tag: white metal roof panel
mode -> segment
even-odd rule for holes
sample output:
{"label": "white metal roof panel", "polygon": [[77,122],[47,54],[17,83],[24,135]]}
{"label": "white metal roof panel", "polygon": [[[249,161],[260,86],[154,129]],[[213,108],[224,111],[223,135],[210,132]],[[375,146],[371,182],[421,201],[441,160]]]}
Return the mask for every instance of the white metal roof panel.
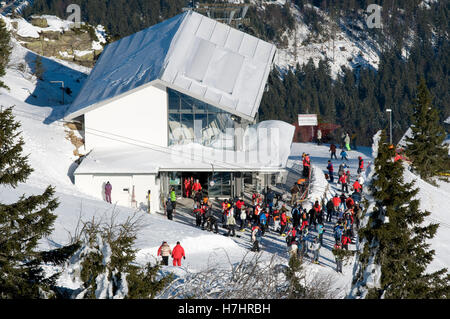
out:
{"label": "white metal roof panel", "polygon": [[275,46],[197,13],[188,11],[135,34],[117,41],[107,46],[88,78],[83,88],[67,112],[67,118],[73,118],[105,103],[110,99],[118,97],[127,92],[154,81],[232,113],[251,120],[256,116],[275,52]]}

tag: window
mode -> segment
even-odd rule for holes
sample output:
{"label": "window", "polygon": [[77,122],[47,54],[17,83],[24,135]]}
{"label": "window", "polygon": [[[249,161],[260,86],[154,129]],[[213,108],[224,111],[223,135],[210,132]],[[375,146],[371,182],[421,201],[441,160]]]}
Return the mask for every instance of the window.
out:
{"label": "window", "polygon": [[[169,135],[169,145],[184,144],[195,142],[206,146],[210,146],[220,140],[226,138],[226,129],[235,127],[230,114],[215,107],[168,88],[169,98],[169,115],[168,119]],[[221,145],[227,145],[227,143],[222,143]]]}

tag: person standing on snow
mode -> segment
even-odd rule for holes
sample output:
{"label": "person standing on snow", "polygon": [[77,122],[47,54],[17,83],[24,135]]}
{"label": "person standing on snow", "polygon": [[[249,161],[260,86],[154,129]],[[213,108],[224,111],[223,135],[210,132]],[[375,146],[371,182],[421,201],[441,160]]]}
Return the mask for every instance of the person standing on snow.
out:
{"label": "person standing on snow", "polygon": [[168,265],[169,256],[171,256],[172,252],[171,248],[170,247],[166,241],[163,241],[162,245],[159,248],[157,254],[157,256],[161,256],[162,258],[162,264],[166,266]]}
{"label": "person standing on snow", "polygon": [[358,180],[355,180],[354,185],[353,183],[353,188],[355,192],[360,193],[362,191],[362,187]]}
{"label": "person standing on snow", "polygon": [[310,165],[310,159],[308,154],[304,153],[302,155],[303,173],[303,177],[307,178],[309,177]]}
{"label": "person standing on snow", "polygon": [[334,209],[334,206],[333,199],[329,199],[326,205],[327,216],[326,217],[326,222],[331,222],[332,217]]}
{"label": "person standing on snow", "polygon": [[358,158],[359,162],[358,167],[357,174],[360,174],[364,169],[364,161],[360,155]]}
{"label": "person standing on snow", "polygon": [[281,228],[280,229],[280,235],[282,236],[286,236],[285,231],[287,224],[287,220],[286,213],[283,209],[281,212],[280,219],[280,224]]}
{"label": "person standing on snow", "polygon": [[347,132],[344,139],[345,147],[349,152],[351,150],[350,145],[350,137],[348,133]]}
{"label": "person standing on snow", "polygon": [[338,242],[334,245],[333,254],[335,255],[336,265],[336,271],[342,273],[342,259],[343,259],[341,255],[342,248],[340,243]]}
{"label": "person standing on snow", "polygon": [[300,188],[298,184],[296,182],[291,189],[290,191],[291,193],[291,200],[290,202],[291,206],[297,202],[298,194],[300,192]]}
{"label": "person standing on snow", "polygon": [[325,230],[324,231],[324,227],[323,223],[320,223],[317,228],[318,235],[318,239],[321,246],[323,245],[323,234]]}
{"label": "person standing on snow", "polygon": [[332,160],[328,160],[328,166],[327,164],[328,174],[329,172],[330,183],[333,183],[334,182],[334,178],[333,174],[334,170],[333,165],[331,161]]}
{"label": "person standing on snow", "polygon": [[321,145],[322,143],[322,133],[320,129],[318,129],[317,132],[317,145]]}
{"label": "person standing on snow", "polygon": [[247,216],[247,208],[244,207],[246,206],[242,206],[241,209],[240,214],[240,218],[241,222],[240,229],[241,232],[245,231],[246,222]]}
{"label": "person standing on snow", "polygon": [[251,238],[253,245],[251,250],[259,252],[260,250],[260,246],[261,238],[262,236],[260,227],[258,225],[254,225],[252,229]]}
{"label": "person standing on snow", "polygon": [[170,199],[172,202],[173,210],[177,209],[176,208],[176,198],[177,200],[176,193],[174,187],[172,187],[169,195]]}
{"label": "person standing on snow", "polygon": [[230,236],[231,232],[233,237],[235,236],[235,230],[236,222],[233,211],[231,211],[235,209],[233,208],[230,209],[231,212],[228,217],[227,220],[227,224],[228,232],[226,235],[226,236]]}
{"label": "person standing on snow", "polygon": [[174,202],[170,199],[169,198],[166,202],[165,206],[167,218],[170,220],[173,220]]}
{"label": "person standing on snow", "polygon": [[320,244],[317,237],[315,237],[313,242],[311,243],[310,244],[310,249],[313,253],[313,261],[315,264],[319,264],[320,250],[321,245]]}
{"label": "person standing on snow", "polygon": [[181,258],[185,259],[185,252],[183,247],[181,246],[179,240],[176,245],[172,251],[173,265],[174,266],[181,266]]}
{"label": "person standing on snow", "polygon": [[333,142],[330,146],[330,147],[329,151],[331,152],[331,156],[330,159],[333,159],[333,155],[335,159],[337,159],[336,152],[337,147],[336,146]]}
{"label": "person standing on snow", "polygon": [[343,193],[345,188],[345,192],[349,193],[348,192],[348,190],[347,177],[345,173],[342,173],[344,174],[340,176],[339,180],[342,186],[342,191]]}
{"label": "person standing on snow", "polygon": [[347,154],[347,153],[343,148],[340,153],[341,159],[342,160],[346,159],[344,160],[348,161]]}
{"label": "person standing on snow", "polygon": [[108,180],[105,186],[105,198],[108,203],[111,203],[111,198],[112,186]]}

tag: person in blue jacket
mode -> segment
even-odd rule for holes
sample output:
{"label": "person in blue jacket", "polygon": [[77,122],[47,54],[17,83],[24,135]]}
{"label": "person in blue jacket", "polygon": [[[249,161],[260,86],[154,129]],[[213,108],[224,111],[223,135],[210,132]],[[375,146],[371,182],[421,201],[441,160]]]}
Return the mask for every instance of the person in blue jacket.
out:
{"label": "person in blue jacket", "polygon": [[321,223],[317,226],[318,238],[319,242],[322,247],[323,245],[323,239],[324,227],[323,223]]}
{"label": "person in blue jacket", "polygon": [[259,223],[261,227],[262,235],[266,234],[265,233],[267,223],[267,219],[266,212],[265,210],[261,212],[259,218]]}

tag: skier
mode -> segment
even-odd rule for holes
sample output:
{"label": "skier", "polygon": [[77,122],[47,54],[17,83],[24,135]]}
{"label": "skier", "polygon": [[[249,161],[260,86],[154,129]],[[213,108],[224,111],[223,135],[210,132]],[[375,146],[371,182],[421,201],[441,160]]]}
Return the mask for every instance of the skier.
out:
{"label": "skier", "polygon": [[203,213],[202,212],[202,208],[200,204],[201,203],[195,203],[193,212],[196,218],[196,226],[199,227],[201,226],[201,222]]}
{"label": "skier", "polygon": [[323,243],[323,234],[325,230],[324,231],[324,227],[323,223],[320,223],[317,228],[319,242],[322,247]]}
{"label": "skier", "polygon": [[322,143],[322,133],[320,129],[318,129],[317,132],[317,145],[321,145]]}
{"label": "skier", "polygon": [[358,193],[360,193],[362,191],[362,187],[358,180],[355,180],[354,184],[353,185],[353,190]]}
{"label": "skier", "polygon": [[185,259],[185,252],[183,247],[181,246],[179,240],[174,248],[173,247],[172,254],[173,262],[173,266],[181,266],[181,258]]}
{"label": "skier", "polygon": [[334,170],[333,165],[331,161],[332,160],[328,160],[328,164],[327,167],[330,179],[330,183],[333,183],[334,181],[333,172]]}
{"label": "skier", "polygon": [[349,193],[348,192],[348,190],[347,177],[345,173],[344,173],[340,176],[339,180],[342,186],[342,191],[343,193],[345,188],[345,192]]}
{"label": "skier", "polygon": [[296,203],[291,212],[291,213],[293,220],[293,227],[295,228],[299,226],[300,222],[301,215],[300,217],[301,206],[299,207]]}
{"label": "skier", "polygon": [[213,231],[213,226],[214,228],[214,233],[218,234],[218,222],[216,217],[211,214],[207,217],[207,227],[208,231]]}
{"label": "skier", "polygon": [[263,237],[264,235],[266,230],[267,222],[267,214],[269,214],[265,211],[262,211],[259,218],[259,224],[261,228],[262,234]]}
{"label": "skier", "polygon": [[172,205],[174,211],[176,208],[176,198],[177,200],[176,193],[174,187],[172,187],[169,195],[171,202],[172,200]]}
{"label": "skier", "polygon": [[364,161],[360,155],[358,158],[359,161],[357,173],[360,174],[364,169]]}
{"label": "skier", "polygon": [[231,211],[235,209],[231,208],[230,211],[230,213],[227,219],[227,224],[228,232],[226,235],[226,236],[230,236],[231,232],[233,237],[235,236],[235,229],[236,221],[233,212]]}
{"label": "skier", "polygon": [[183,183],[184,185],[184,196],[187,198],[189,198],[189,188],[190,188],[189,186],[190,180],[189,178],[185,178]]}
{"label": "skier", "polygon": [[342,248],[340,243],[338,242],[334,245],[334,249],[333,252],[335,256],[336,263],[336,267],[337,265],[336,271],[342,273],[342,257],[340,253],[341,253]]}
{"label": "skier", "polygon": [[241,225],[240,226],[240,231],[243,232],[245,231],[245,225],[247,217],[247,209],[243,206],[242,206],[240,214]]}
{"label": "skier", "polygon": [[172,251],[170,247],[166,241],[163,241],[161,246],[159,248],[157,254],[157,256],[161,256],[162,258],[162,264],[167,266],[168,264],[169,257],[172,253]]}
{"label": "skier", "polygon": [[195,192],[200,192],[202,189],[201,183],[200,185],[198,178],[195,183],[192,186],[192,191]]}
{"label": "skier", "polygon": [[300,193],[300,188],[298,184],[296,182],[291,189],[290,191],[291,193],[291,200],[290,202],[291,206],[295,203],[296,203],[298,196],[299,191]]}
{"label": "skier", "polygon": [[111,198],[112,186],[108,180],[107,183],[105,185],[105,198],[108,203],[111,203]]}
{"label": "skier", "polygon": [[349,235],[348,232],[344,232],[342,235],[341,239],[342,247],[343,249],[348,250],[348,245],[350,241]]}
{"label": "skier", "polygon": [[[345,168],[349,167],[344,163],[341,163],[338,170],[338,179],[340,179],[340,178],[344,173],[345,172]],[[338,180],[338,183],[340,183],[340,180]]]}
{"label": "skier", "polygon": [[287,224],[287,220],[286,213],[283,209],[281,212],[280,219],[280,224],[281,228],[280,229],[280,235],[282,236],[286,236],[285,231]]}
{"label": "skier", "polygon": [[343,192],[340,197],[340,204],[339,208],[341,211],[345,211],[347,209],[346,206],[346,200],[347,198],[345,194]]}
{"label": "skier", "polygon": [[334,205],[333,200],[335,198],[328,200],[328,201],[326,205],[327,214],[326,219],[327,222],[331,222],[332,217],[334,209]]}
{"label": "skier", "polygon": [[310,244],[310,249],[312,250],[313,254],[313,261],[315,264],[319,264],[320,250],[321,245],[320,244],[317,237],[315,237],[313,242],[311,243]]}
{"label": "skier", "polygon": [[166,202],[166,206],[165,204],[167,218],[170,220],[173,220],[173,214],[174,208],[173,204],[174,202],[170,199],[169,198]]}
{"label": "skier", "polygon": [[351,150],[350,145],[350,137],[348,133],[347,132],[344,139],[345,147],[349,152]]}
{"label": "skier", "polygon": [[340,153],[341,159],[342,160],[346,159],[344,160],[348,161],[347,154],[347,153],[343,148]]}
{"label": "skier", "polygon": [[261,230],[259,226],[258,225],[254,225],[252,229],[251,238],[253,245],[251,250],[259,252],[260,250],[261,232]]}
{"label": "skier", "polygon": [[309,177],[310,163],[310,159],[308,154],[304,153],[302,155],[303,173],[303,177],[307,178]]}
{"label": "skier", "polygon": [[338,212],[341,201],[339,197],[335,194],[332,200],[333,204],[333,210],[336,214],[337,216],[337,212]]}
{"label": "skier", "polygon": [[336,152],[337,147],[336,146],[333,142],[330,146],[330,147],[329,151],[331,152],[331,156],[330,159],[334,158],[333,157],[333,155],[335,159],[337,159]]}

